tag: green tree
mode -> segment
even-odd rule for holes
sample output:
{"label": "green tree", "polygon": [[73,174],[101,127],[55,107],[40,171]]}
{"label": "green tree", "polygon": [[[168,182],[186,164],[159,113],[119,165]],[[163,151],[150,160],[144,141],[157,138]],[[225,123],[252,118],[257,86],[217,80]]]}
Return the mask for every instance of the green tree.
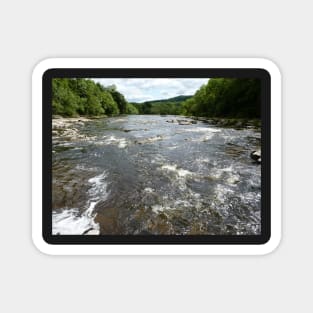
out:
{"label": "green tree", "polygon": [[117,90],[115,85],[114,85],[107,87],[108,92],[109,91],[117,105],[121,114],[126,114],[127,102],[124,96],[119,92]]}
{"label": "green tree", "polygon": [[52,108],[53,114],[57,115],[57,114],[65,116],[92,115],[101,115],[103,114],[110,115],[120,114],[119,104],[114,99],[113,94],[120,102],[121,107],[127,103],[124,97],[116,90],[112,91],[112,93],[100,84],[88,79],[81,79],[57,78],[52,80]]}
{"label": "green tree", "polygon": [[192,98],[186,100],[183,104],[183,110],[184,114],[188,115],[212,117],[255,118],[260,118],[261,86],[260,80],[255,79],[215,78],[209,80],[207,84],[201,87]]}
{"label": "green tree", "polygon": [[126,108],[126,112],[124,113],[129,114],[139,114],[139,111],[138,110],[133,104],[127,103]]}

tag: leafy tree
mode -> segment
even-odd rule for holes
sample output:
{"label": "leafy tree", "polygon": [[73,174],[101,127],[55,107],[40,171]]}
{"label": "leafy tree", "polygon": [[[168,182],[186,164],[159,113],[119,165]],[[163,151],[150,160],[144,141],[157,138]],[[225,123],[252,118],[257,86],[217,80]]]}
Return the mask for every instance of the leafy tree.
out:
{"label": "leafy tree", "polygon": [[127,103],[126,110],[126,112],[124,113],[129,114],[139,114],[139,111],[138,110],[133,104]]}
{"label": "leafy tree", "polygon": [[[100,84],[88,79],[81,79],[57,78],[52,80],[52,110],[55,115],[69,116],[88,115],[113,115],[121,113],[119,106],[125,111],[127,103],[124,97],[117,90],[113,90],[107,89]],[[114,97],[118,98],[119,103],[116,102]]]}
{"label": "leafy tree", "polygon": [[103,107],[102,107],[98,97],[94,95],[90,94],[92,95],[88,95],[87,100],[85,112],[89,115],[100,115],[104,113]]}
{"label": "leafy tree", "polygon": [[114,100],[112,95],[107,91],[103,91],[100,96],[100,102],[105,113],[109,115],[115,115],[120,113],[117,103]]}
{"label": "leafy tree", "polygon": [[126,114],[127,102],[124,96],[119,92],[117,90],[115,85],[113,85],[108,87],[107,88],[107,89],[110,93],[112,96],[114,100],[117,104],[119,109],[119,112],[122,114]]}
{"label": "leafy tree", "polygon": [[62,80],[54,80],[52,86],[53,97],[52,102],[52,109],[58,112],[55,114],[61,114],[65,116],[71,116],[75,115],[78,107],[78,103],[79,99],[75,94],[69,87],[69,79],[66,79]]}
{"label": "leafy tree", "polygon": [[118,91],[114,85],[107,87],[88,79],[83,79],[57,78],[52,80],[52,113],[64,116],[93,115],[138,114],[169,114],[177,115],[181,114],[188,115],[210,117],[253,118],[259,118],[261,114],[261,85],[260,80],[256,79],[215,78],[209,79],[208,83],[200,87],[193,96],[180,96],[168,99],[149,101],[142,103],[128,103],[123,95]]}
{"label": "leafy tree", "polygon": [[209,80],[207,84],[202,86],[195,94],[194,96],[183,103],[183,110],[184,114],[188,115],[212,117],[222,117],[245,118],[259,118],[261,113],[260,110],[261,105],[260,103],[261,99],[260,97],[261,89],[260,80],[256,79],[249,79],[219,78],[214,78]]}

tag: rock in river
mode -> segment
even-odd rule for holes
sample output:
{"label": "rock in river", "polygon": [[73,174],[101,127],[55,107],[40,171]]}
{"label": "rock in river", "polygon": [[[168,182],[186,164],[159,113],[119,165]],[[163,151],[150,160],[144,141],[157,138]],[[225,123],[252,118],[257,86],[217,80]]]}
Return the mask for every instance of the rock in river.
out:
{"label": "rock in river", "polygon": [[255,161],[258,163],[261,163],[261,150],[259,149],[260,150],[253,151],[251,152],[250,157]]}
{"label": "rock in river", "polygon": [[191,121],[187,120],[185,120],[177,119],[178,124],[181,125],[190,125],[193,123]]}

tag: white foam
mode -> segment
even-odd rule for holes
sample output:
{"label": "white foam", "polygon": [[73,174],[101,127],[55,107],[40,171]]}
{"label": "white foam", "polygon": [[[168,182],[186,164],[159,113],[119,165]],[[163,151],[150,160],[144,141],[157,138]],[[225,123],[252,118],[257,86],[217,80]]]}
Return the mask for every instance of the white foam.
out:
{"label": "white foam", "polygon": [[97,170],[97,168],[92,167],[81,164],[79,164],[75,166],[75,169],[83,171],[86,171]]}
{"label": "white foam", "polygon": [[85,233],[87,235],[98,235],[100,232],[100,228],[99,224],[94,221],[96,214],[94,213],[94,209],[97,203],[106,199],[108,195],[107,189],[107,185],[105,181],[106,175],[106,171],[101,174],[96,176],[89,179],[87,183],[91,184],[91,188],[87,191],[90,197],[87,204],[88,206],[84,212],[80,213],[80,210],[77,208],[66,208],[59,212],[52,212],[52,232],[55,236],[57,234],[68,235],[73,234],[80,235]]}
{"label": "white foam", "polygon": [[153,189],[148,187],[149,188],[145,188],[144,191],[148,193],[151,193],[155,191]]}
{"label": "white foam", "polygon": [[163,212],[165,210],[170,210],[171,208],[171,207],[159,205],[160,204],[156,204],[151,206],[152,210],[154,213]]}
{"label": "white foam", "polygon": [[170,171],[176,171],[177,166],[175,165],[164,165],[163,164],[162,169],[166,169]]}
{"label": "white foam", "polygon": [[230,166],[225,168],[221,169],[221,171],[228,172],[232,172],[233,171],[233,167],[231,164]]}
{"label": "white foam", "polygon": [[166,170],[174,172],[180,177],[186,177],[188,175],[192,175],[193,173],[187,170],[186,170],[179,168],[178,170],[177,165],[170,165],[166,164],[168,165],[163,165],[161,168]]}
{"label": "white foam", "polygon": [[207,127],[197,127],[193,128],[185,128],[184,131],[189,132],[210,132],[214,133],[221,132],[221,130],[219,129]]}
{"label": "white foam", "polygon": [[88,181],[91,185],[91,187],[88,191],[89,195],[91,196],[91,200],[95,201],[99,200],[100,197],[102,201],[106,199],[108,195],[106,191],[107,191],[107,185],[105,180],[106,176],[106,172],[105,171],[101,174],[96,176],[89,179]]}
{"label": "white foam", "polygon": [[120,148],[124,148],[127,147],[128,143],[126,139],[124,138],[117,138],[113,135],[107,138],[107,136],[103,136],[103,137],[105,140],[106,141],[98,142],[97,145],[117,145],[119,149]]}
{"label": "white foam", "polygon": [[156,136],[147,138],[144,138],[141,136],[137,136],[137,138],[143,138],[143,139],[137,142],[140,144],[147,144],[157,141],[159,141],[167,138],[159,135]]}
{"label": "white foam", "polygon": [[125,140],[123,142],[121,141],[118,145],[119,148],[124,148],[128,145],[127,144]]}
{"label": "white foam", "polygon": [[191,207],[191,205],[189,201],[183,200],[176,200],[174,204],[176,206]]}
{"label": "white foam", "polygon": [[153,212],[156,213],[160,212],[161,210],[161,213],[164,209],[164,207],[160,205],[156,204],[157,205],[152,205],[151,207]]}
{"label": "white foam", "polygon": [[229,177],[228,177],[226,181],[228,182],[226,183],[233,184],[237,184],[240,180],[240,179],[239,175],[235,174],[233,175],[232,175]]}
{"label": "white foam", "polygon": [[116,119],[111,121],[111,123],[120,122],[124,122],[128,120],[124,119],[120,118],[121,119]]}
{"label": "white foam", "polygon": [[201,138],[202,141],[208,141],[212,138],[214,134],[208,134],[210,135],[206,135],[202,137]]}
{"label": "white foam", "polygon": [[216,197],[220,202],[220,203],[224,203],[224,202],[227,198],[230,195],[228,194],[232,194],[235,192],[231,189],[226,187],[226,186],[219,184],[218,183],[215,189],[215,193]]}
{"label": "white foam", "polygon": [[100,230],[99,224],[95,223],[93,217],[90,217],[88,213],[80,215],[78,209],[64,209],[61,213],[53,212],[52,217],[52,231],[53,235],[61,234],[66,235],[76,234],[74,235],[82,234],[89,229],[93,231],[87,234],[94,234],[98,235]]}
{"label": "white foam", "polygon": [[238,173],[236,173],[232,165],[228,166],[230,167],[226,167],[221,169],[215,168],[213,168],[210,173],[210,177],[212,177],[216,179],[221,179],[219,178],[223,177],[224,181],[231,185],[236,184],[240,181],[240,177]]}
{"label": "white foam", "polygon": [[147,141],[148,142],[153,142],[158,141],[164,139],[165,139],[165,137],[158,135],[157,136],[148,138]]}
{"label": "white foam", "polygon": [[192,175],[192,173],[190,171],[182,169],[179,169],[177,170],[178,176],[183,177],[187,176],[188,175]]}
{"label": "white foam", "polygon": [[87,210],[85,211],[86,215],[86,216],[91,217],[93,217],[93,214],[92,214],[95,207],[98,202],[99,201],[91,201]]}
{"label": "white foam", "polygon": [[210,140],[214,135],[214,133],[209,133],[211,134],[207,134],[203,136],[197,137],[199,138],[194,138],[190,139],[190,141],[197,142],[205,142]]}

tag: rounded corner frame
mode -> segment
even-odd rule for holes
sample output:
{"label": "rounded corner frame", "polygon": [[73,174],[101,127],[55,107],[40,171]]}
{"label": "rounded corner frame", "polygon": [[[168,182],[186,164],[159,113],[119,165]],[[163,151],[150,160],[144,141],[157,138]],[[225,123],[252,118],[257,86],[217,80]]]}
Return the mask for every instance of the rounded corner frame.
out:
{"label": "rounded corner frame", "polygon": [[[277,249],[281,240],[282,176],[281,152],[282,148],[282,116],[281,93],[281,72],[279,68],[273,61],[263,58],[51,58],[40,61],[34,68],[32,75],[32,235],[33,243],[40,252],[50,255],[263,255],[268,254]],[[206,245],[189,244],[171,245],[134,244],[130,245],[119,244],[103,245],[92,245],[74,244],[58,245],[50,244],[44,239],[42,225],[42,79],[44,74],[51,69],[56,68],[124,68],[136,68],[238,68],[258,68],[267,72],[270,76],[271,96],[271,227],[269,239],[264,244]]]}

